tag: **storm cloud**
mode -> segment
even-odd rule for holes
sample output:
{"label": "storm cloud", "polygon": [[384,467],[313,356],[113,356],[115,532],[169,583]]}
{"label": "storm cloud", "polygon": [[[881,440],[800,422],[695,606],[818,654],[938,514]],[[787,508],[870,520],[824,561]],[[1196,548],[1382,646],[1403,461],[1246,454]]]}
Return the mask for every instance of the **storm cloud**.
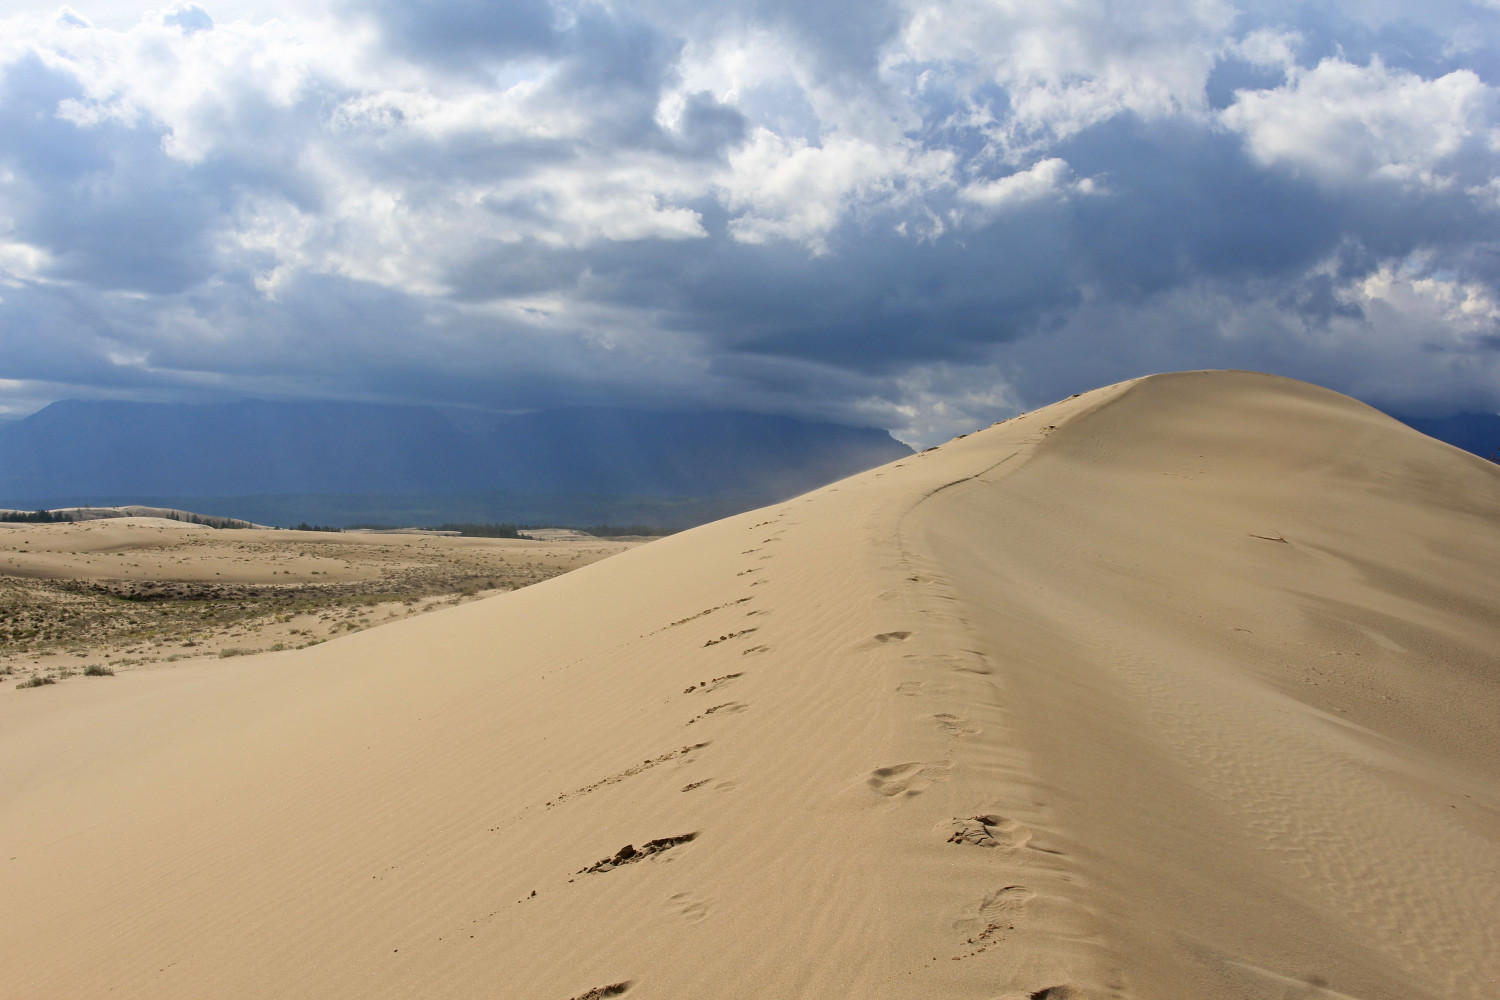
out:
{"label": "storm cloud", "polygon": [[510,411],[582,402],[672,408],[732,407],[881,426],[918,445],[1100,383],[1181,367],[1253,367],[1317,381],[1413,413],[1500,407],[1500,12],[1493,4],[1217,3],[793,2],[352,1],[265,13],[186,4],[95,25],[88,9],[0,7],[0,195],[0,410],[21,414],[55,398],[232,399],[255,396],[433,402]]}

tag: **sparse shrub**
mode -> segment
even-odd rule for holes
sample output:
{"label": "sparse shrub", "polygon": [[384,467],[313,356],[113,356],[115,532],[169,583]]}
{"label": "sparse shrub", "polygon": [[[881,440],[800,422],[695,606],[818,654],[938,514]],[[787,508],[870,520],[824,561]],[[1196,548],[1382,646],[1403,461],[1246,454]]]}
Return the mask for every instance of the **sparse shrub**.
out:
{"label": "sparse shrub", "polygon": [[257,650],[237,647],[230,647],[219,650],[218,658],[228,658],[237,656],[250,655],[260,651]]}
{"label": "sparse shrub", "polygon": [[43,686],[55,684],[57,680],[51,676],[43,676],[34,674],[29,678],[19,683],[15,686],[19,689],[35,688]]}
{"label": "sparse shrub", "polygon": [[51,523],[68,522],[74,520],[74,516],[60,512],[38,510],[33,512],[15,511],[7,511],[0,514],[0,523]]}
{"label": "sparse shrub", "polygon": [[108,666],[100,664],[90,664],[84,667],[82,672],[84,676],[114,676],[114,670]]}

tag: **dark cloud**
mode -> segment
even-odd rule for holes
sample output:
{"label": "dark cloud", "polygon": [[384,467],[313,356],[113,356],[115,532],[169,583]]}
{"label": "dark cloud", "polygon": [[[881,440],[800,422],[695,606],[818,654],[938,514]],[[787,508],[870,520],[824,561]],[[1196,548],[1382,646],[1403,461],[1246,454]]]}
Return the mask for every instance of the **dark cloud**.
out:
{"label": "dark cloud", "polygon": [[37,20],[0,51],[0,378],[23,384],[14,398],[42,399],[40,386],[139,396],[271,394],[465,403],[504,409],[593,401],[645,405],[730,405],[886,424],[919,441],[1105,381],[1168,368],[1240,365],[1308,377],[1388,403],[1460,398],[1500,406],[1500,285],[1497,12],[1440,3],[1418,11],[1347,5],[1256,5],[1229,18],[1173,5],[1127,24],[1061,8],[829,3],[405,3],[377,1],[343,5],[339,21],[217,26],[201,6],[182,4],[127,33]]}

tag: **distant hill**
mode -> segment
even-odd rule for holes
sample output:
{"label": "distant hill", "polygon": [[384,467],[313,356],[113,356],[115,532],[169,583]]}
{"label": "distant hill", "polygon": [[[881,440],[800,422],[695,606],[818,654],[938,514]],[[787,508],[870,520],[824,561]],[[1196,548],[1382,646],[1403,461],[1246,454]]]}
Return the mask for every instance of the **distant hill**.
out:
{"label": "distant hill", "polygon": [[[420,496],[436,516],[446,512],[440,496],[527,496],[544,510],[550,498],[593,497],[588,513],[608,508],[608,498],[688,498],[705,502],[716,513],[780,499],[912,453],[884,431],[741,412],[658,413],[606,408],[575,408],[513,416],[480,415],[431,407],[351,403],[249,401],[224,404],[155,404],[64,400],[0,428],[0,505],[19,507],[152,502],[171,497],[173,507],[200,497],[241,498],[294,495],[324,497],[324,509],[309,515],[334,520],[340,506],[369,508],[356,498]],[[261,517],[217,506],[216,514]]]}
{"label": "distant hill", "polygon": [[1500,415],[1484,413],[1462,413],[1445,417],[1417,417],[1389,414],[1402,422],[1432,437],[1485,458],[1490,458],[1500,452]]}
{"label": "distant hill", "polygon": [[68,508],[32,510],[0,509],[0,523],[61,523],[126,518],[155,518],[172,520],[214,528],[247,529],[266,527],[243,519],[199,514],[191,511],[153,506],[126,505],[109,507],[80,506]]}

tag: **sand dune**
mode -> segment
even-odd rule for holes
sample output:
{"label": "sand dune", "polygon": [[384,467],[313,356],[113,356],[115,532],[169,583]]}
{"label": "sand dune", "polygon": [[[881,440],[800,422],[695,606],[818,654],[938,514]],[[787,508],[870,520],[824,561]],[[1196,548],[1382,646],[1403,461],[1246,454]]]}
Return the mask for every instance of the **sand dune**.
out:
{"label": "sand dune", "polygon": [[19,998],[158,997],[891,998],[1478,998],[1500,994],[1500,469],[1416,434],[1357,402],[1301,383],[1246,373],[1187,373],[1102,388],[792,501],[651,543],[527,589],[290,652],[0,695],[0,996]]}

